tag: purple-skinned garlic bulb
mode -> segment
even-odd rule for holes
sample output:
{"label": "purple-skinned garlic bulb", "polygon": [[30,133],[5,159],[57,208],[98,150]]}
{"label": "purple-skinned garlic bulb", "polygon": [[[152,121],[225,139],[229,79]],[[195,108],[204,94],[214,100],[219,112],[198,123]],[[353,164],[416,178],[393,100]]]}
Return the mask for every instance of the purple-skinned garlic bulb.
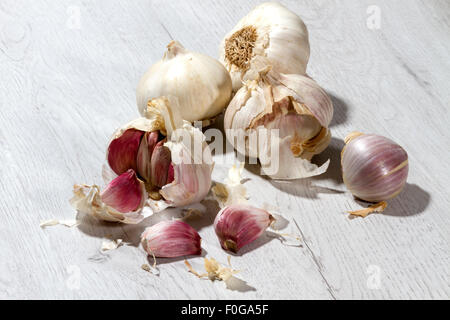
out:
{"label": "purple-skinned garlic bulb", "polygon": [[385,209],[386,205],[385,201],[396,197],[402,190],[405,186],[408,174],[408,154],[402,147],[393,141],[383,136],[372,134],[365,134],[358,132],[354,132],[345,137],[345,145],[341,153],[341,160],[343,180],[349,191],[356,197],[365,201],[377,203],[367,209],[351,212],[353,214],[364,216],[374,211],[379,212]]}
{"label": "purple-skinned garlic bulb", "polygon": [[236,253],[244,246],[250,243],[259,237],[275,220],[271,214],[265,210],[244,204],[235,204],[227,206],[220,210],[215,219],[214,224],[215,231],[218,238],[223,249]]}
{"label": "purple-skinned garlic bulb", "polygon": [[202,250],[201,247],[201,238],[196,230],[186,223],[178,220],[171,220],[169,221],[162,221],[150,227],[146,228],[141,237],[141,242],[145,250],[152,256],[169,258],[191,255],[200,255]]}

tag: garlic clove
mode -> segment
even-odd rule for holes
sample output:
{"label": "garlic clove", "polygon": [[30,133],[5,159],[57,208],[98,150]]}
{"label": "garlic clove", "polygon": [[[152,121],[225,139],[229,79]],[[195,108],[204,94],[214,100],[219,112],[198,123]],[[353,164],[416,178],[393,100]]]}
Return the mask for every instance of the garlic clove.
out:
{"label": "garlic clove", "polygon": [[137,170],[137,166],[136,159],[138,152],[140,142],[144,132],[134,129],[127,129],[123,134],[116,138],[112,140],[108,147],[107,156],[108,162],[113,171],[118,175],[119,175],[125,172],[129,169]]}
{"label": "garlic clove", "polygon": [[151,180],[153,185],[160,188],[167,184],[168,174],[171,162],[171,153],[169,148],[163,145],[164,141],[158,142],[153,151],[151,159]]}
{"label": "garlic clove", "polygon": [[186,223],[178,220],[172,220],[168,221],[162,221],[150,227],[146,228],[141,237],[141,241],[144,248],[149,254],[158,257],[170,258],[189,255],[200,255],[202,250],[201,247],[201,238],[195,229]]}
{"label": "garlic clove", "polygon": [[151,132],[146,132],[144,136],[141,141],[138,151],[137,156],[137,170],[140,176],[146,181],[150,181],[151,173],[151,157],[154,149],[158,141],[159,135],[157,131]]}
{"label": "garlic clove", "polygon": [[236,204],[224,207],[217,215],[214,222],[214,228],[223,249],[236,253],[244,246],[258,238],[271,224],[275,220],[271,214],[265,210],[244,204]]}
{"label": "garlic clove", "polygon": [[134,211],[138,209],[142,201],[143,195],[143,183],[138,179],[134,170],[130,169],[128,171],[122,174],[110,182],[106,188],[100,194],[101,199],[106,205],[111,207],[120,212],[124,213]]}

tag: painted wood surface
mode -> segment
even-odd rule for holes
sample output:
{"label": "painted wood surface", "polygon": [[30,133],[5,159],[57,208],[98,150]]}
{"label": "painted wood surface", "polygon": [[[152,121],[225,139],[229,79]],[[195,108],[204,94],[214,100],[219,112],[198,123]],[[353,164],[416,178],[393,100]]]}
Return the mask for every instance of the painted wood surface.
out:
{"label": "painted wood surface", "polygon": [[[450,118],[448,110],[450,99],[450,3],[446,1],[281,1],[300,15],[310,30],[311,55],[308,71],[332,96],[336,112],[331,127],[334,138],[329,148],[314,160],[319,164],[331,157],[329,172],[318,177],[291,183],[273,182],[259,175],[256,167],[247,165],[243,174],[252,204],[260,206],[268,204],[289,222],[283,232],[302,235],[302,247],[284,245],[269,232],[230,259],[234,268],[240,270],[239,280],[227,289],[224,283],[198,279],[188,272],[182,259],[158,259],[159,276],[141,270],[141,264],[151,263],[138,245],[140,232],[148,225],[177,214],[176,210],[153,216],[140,225],[85,224],[74,228],[56,226],[40,229],[40,221],[48,219],[74,219],[75,213],[68,203],[74,183],[102,183],[101,171],[108,139],[116,127],[138,116],[135,100],[135,88],[140,77],[151,64],[160,59],[169,40],[177,39],[188,48],[217,57],[219,42],[238,20],[260,1],[165,1],[15,1],[1,0],[0,5],[0,207],[2,222],[0,226],[0,298],[117,299],[280,299],[434,299],[450,297],[450,202],[449,198]],[[400,143],[409,152],[410,172],[407,186],[400,196],[390,202],[387,212],[362,219],[349,219],[345,211],[361,207],[345,189],[340,176],[339,154],[346,134],[355,130],[382,134]],[[192,222],[202,237],[206,255],[226,264],[227,254],[221,250],[211,225],[218,207],[211,199],[196,206],[205,212],[206,218]],[[113,251],[100,252],[101,242],[108,237],[123,239],[126,244]],[[221,161],[223,155],[217,155],[214,179],[221,182],[231,164]],[[202,270],[202,257],[189,259],[194,268]],[[372,20],[379,16],[379,25]]]}

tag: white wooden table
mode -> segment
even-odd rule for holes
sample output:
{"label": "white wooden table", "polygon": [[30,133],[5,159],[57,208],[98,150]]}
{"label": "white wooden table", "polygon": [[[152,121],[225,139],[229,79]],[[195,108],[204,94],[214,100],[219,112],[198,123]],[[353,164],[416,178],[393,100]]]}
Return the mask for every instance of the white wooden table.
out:
{"label": "white wooden table", "polygon": [[[446,1],[281,1],[303,18],[310,31],[311,55],[308,71],[332,96],[336,114],[332,124],[333,139],[330,147],[315,160],[319,164],[331,157],[330,171],[320,177],[288,184],[276,183],[258,175],[257,167],[247,166],[243,174],[252,204],[270,203],[290,222],[284,231],[302,235],[303,247],[290,247],[266,234],[231,259],[233,266],[242,272],[237,276],[247,284],[238,290],[227,290],[224,283],[197,279],[187,271],[182,259],[158,259],[160,276],[143,271],[141,265],[148,262],[145,254],[137,244],[143,229],[161,219],[168,219],[172,211],[149,218],[140,225],[94,224],[71,228],[56,226],[41,229],[38,223],[49,218],[74,219],[75,212],[68,203],[74,183],[102,183],[101,169],[108,140],[115,128],[138,116],[135,100],[135,88],[140,77],[149,66],[160,58],[171,39],[177,39],[188,48],[217,57],[218,44],[227,31],[260,1],[223,0],[219,1],[31,1],[1,0],[0,5],[0,176],[0,298],[116,299],[281,299],[423,299],[450,298],[450,179],[450,118],[448,110],[450,101],[450,3]],[[383,134],[399,143],[409,152],[410,168],[408,184],[400,196],[390,202],[387,212],[350,220],[345,211],[361,207],[345,189],[340,176],[339,154],[346,134],[354,130]],[[213,201],[205,201],[207,217],[193,224],[202,236],[206,255],[226,264],[227,255],[220,247],[211,224],[217,209]],[[100,253],[101,242],[109,235],[124,240],[127,244],[109,252]],[[218,163],[213,178],[219,181],[225,177],[229,164]],[[189,259],[194,268],[202,270],[202,257]]]}

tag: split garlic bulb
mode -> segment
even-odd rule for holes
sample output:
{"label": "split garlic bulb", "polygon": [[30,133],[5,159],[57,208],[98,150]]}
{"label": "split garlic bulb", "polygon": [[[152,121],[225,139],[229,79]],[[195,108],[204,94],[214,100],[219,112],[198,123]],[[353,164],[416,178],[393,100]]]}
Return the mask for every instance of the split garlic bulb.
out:
{"label": "split garlic bulb", "polygon": [[162,98],[150,100],[151,112],[148,118],[137,118],[116,131],[109,144],[107,155],[107,162],[111,172],[111,181],[107,181],[107,186],[102,193],[97,185],[74,185],[74,198],[70,201],[74,207],[81,212],[89,214],[103,220],[130,223],[137,223],[155,212],[160,211],[170,206],[177,207],[201,201],[209,191],[211,184],[211,176],[213,163],[210,150],[203,134],[198,128],[194,128],[189,122],[181,120],[178,114],[171,109],[178,105],[177,98]]}
{"label": "split garlic bulb", "polygon": [[220,59],[231,75],[234,93],[242,86],[242,81],[251,80],[253,75],[255,57],[265,57],[276,72],[284,73],[305,74],[310,52],[307,28],[300,17],[280,4],[273,2],[268,2],[260,5],[253,9],[248,15],[241,19],[238,23],[225,37],[220,46]]}
{"label": "split garlic bulb", "polygon": [[313,156],[323,151],[328,145],[331,139],[331,135],[328,127],[333,115],[333,105],[327,93],[313,80],[306,76],[290,74],[278,74],[268,69],[260,71],[258,80],[247,81],[241,89],[235,95],[227,108],[224,119],[224,126],[227,138],[239,153],[260,159],[263,173],[275,179],[291,179],[304,178],[320,174],[326,171],[329,161],[319,167],[309,161]]}
{"label": "split garlic bulb", "polygon": [[342,151],[341,159],[343,179],[346,186],[352,194],[360,199],[371,202],[378,202],[388,200],[398,195],[405,185],[408,174],[408,157],[407,153],[403,148],[393,141],[385,137],[372,134],[363,134],[358,132],[354,132],[345,139],[346,144]]}
{"label": "split garlic bulb", "polygon": [[206,55],[186,50],[179,42],[173,41],[167,47],[167,49],[162,60],[151,66],[142,78],[141,78],[137,88],[137,102],[139,111],[142,116],[147,117],[149,105],[147,104],[149,100],[163,96],[173,96],[178,98],[180,108],[175,109],[172,111],[179,113],[182,119],[191,122],[210,119],[215,117],[222,112],[230,100],[232,88],[230,75],[220,62]]}

